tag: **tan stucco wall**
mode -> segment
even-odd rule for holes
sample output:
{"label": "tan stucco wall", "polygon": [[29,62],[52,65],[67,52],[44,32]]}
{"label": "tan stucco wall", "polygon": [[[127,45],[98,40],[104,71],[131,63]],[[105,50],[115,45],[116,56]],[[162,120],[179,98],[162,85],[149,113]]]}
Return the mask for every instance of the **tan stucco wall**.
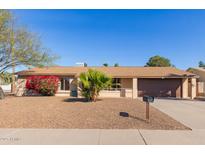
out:
{"label": "tan stucco wall", "polygon": [[204,96],[205,94],[205,82],[197,82],[197,95],[202,96]]}
{"label": "tan stucco wall", "polygon": [[137,78],[133,78],[132,81],[132,98],[134,99],[138,97],[138,79]]}
{"label": "tan stucco wall", "polygon": [[[194,68],[190,70],[190,72],[195,74],[199,76],[199,78],[197,78],[198,86],[196,86],[197,90],[196,88],[196,95],[199,96],[203,95],[204,97],[205,93],[205,71],[198,69],[194,69]],[[195,91],[195,89],[194,89],[190,92],[192,93],[193,90]]]}
{"label": "tan stucco wall", "polygon": [[[188,98],[192,97],[190,98],[193,99],[197,96],[197,85],[196,78],[193,78],[189,79],[182,79],[182,98],[187,98],[190,97]],[[189,85],[188,80],[191,80],[191,84],[189,88]],[[189,96],[189,90],[190,92],[191,95]]]}
{"label": "tan stucco wall", "polygon": [[120,96],[120,91],[112,91],[102,90],[101,92],[100,90],[99,97],[104,97],[117,98],[115,97],[119,98]]}
{"label": "tan stucco wall", "polygon": [[25,87],[26,82],[26,78],[22,77],[20,77],[17,79],[16,86],[16,91],[15,92],[16,96],[23,96],[24,95],[26,90]]}
{"label": "tan stucco wall", "polygon": [[188,98],[188,78],[184,78],[186,79],[182,79],[182,98]]}
{"label": "tan stucco wall", "polygon": [[128,98],[132,98],[132,89],[125,89],[125,93],[126,91],[125,96]]}
{"label": "tan stucco wall", "polygon": [[196,90],[197,85],[196,84],[196,78],[192,78],[191,81],[192,88],[191,89],[191,97],[193,100],[196,96],[197,91]]}
{"label": "tan stucco wall", "polygon": [[132,98],[132,90],[128,89],[125,89],[125,92],[124,90],[118,91],[120,90],[112,91],[104,90],[100,91],[99,97],[104,97],[117,98],[121,97]]}
{"label": "tan stucco wall", "polygon": [[205,82],[205,71],[198,70],[196,69],[192,69],[191,72],[199,76],[198,81]]}
{"label": "tan stucco wall", "polygon": [[121,88],[133,89],[132,88],[132,78],[122,78],[121,81]]}
{"label": "tan stucco wall", "polygon": [[[125,90],[124,93],[125,93],[124,96],[130,98],[132,98],[132,93],[133,83],[133,79],[131,78],[121,78],[121,88]],[[135,87],[137,88],[137,84]]]}
{"label": "tan stucco wall", "polygon": [[63,93],[56,93],[55,96],[65,96],[69,97],[70,95],[70,90],[69,92]]}

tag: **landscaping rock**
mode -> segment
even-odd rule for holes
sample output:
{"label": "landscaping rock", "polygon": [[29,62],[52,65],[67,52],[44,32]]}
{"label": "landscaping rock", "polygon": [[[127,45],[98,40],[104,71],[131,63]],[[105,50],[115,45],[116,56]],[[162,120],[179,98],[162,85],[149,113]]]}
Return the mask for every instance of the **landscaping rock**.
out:
{"label": "landscaping rock", "polygon": [[[139,100],[135,99],[123,98],[99,98],[99,100],[94,103],[86,103],[84,98],[53,97],[48,96],[40,97],[14,97],[10,96],[3,100],[4,103],[0,103],[0,128],[36,128],[69,129],[140,129],[163,130],[190,130],[190,129],[162,112],[151,106],[150,107],[150,121],[151,122],[147,123],[145,117],[145,104]],[[125,116],[120,116],[120,112],[124,114]]]}
{"label": "landscaping rock", "polygon": [[24,96],[40,96],[42,95],[37,92],[37,91],[30,89],[31,90],[27,90],[24,94]]}

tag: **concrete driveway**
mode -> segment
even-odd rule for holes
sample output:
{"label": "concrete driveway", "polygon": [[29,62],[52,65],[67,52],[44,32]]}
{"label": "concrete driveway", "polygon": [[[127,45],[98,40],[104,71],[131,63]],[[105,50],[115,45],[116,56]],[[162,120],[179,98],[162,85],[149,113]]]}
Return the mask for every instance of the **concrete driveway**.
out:
{"label": "concrete driveway", "polygon": [[161,99],[157,99],[156,98],[155,103],[151,104],[156,108],[172,117],[178,121],[179,121],[192,129],[205,129],[205,101],[197,101],[181,100],[177,100]]}
{"label": "concrete driveway", "polygon": [[162,130],[140,130],[141,134],[148,145],[149,144],[201,144],[205,145],[205,101],[198,101],[180,100],[160,99],[156,99],[152,106],[167,114],[178,121],[191,128],[193,130],[191,131],[172,131]]}

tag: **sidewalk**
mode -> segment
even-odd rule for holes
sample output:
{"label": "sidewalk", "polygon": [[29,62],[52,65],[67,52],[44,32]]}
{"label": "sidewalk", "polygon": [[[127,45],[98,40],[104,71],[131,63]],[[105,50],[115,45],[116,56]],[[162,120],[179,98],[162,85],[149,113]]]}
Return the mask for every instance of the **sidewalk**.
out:
{"label": "sidewalk", "polygon": [[114,129],[110,130],[92,129],[0,129],[0,144],[41,144],[45,145],[50,144],[54,145],[61,144],[68,144],[73,145],[71,144],[79,145],[83,144],[90,145],[135,145],[156,144],[205,144],[205,130],[182,131],[164,130],[141,130],[133,129],[127,130],[129,129],[122,130]]}
{"label": "sidewalk", "polygon": [[144,143],[140,135],[138,130],[109,130],[89,129],[0,129],[0,144],[84,144],[88,145],[109,144],[144,144]]}

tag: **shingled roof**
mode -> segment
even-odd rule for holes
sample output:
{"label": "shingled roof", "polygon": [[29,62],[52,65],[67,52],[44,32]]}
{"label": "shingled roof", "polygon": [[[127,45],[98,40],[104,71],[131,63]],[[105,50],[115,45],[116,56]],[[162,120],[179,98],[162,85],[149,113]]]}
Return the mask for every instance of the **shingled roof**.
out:
{"label": "shingled roof", "polygon": [[181,70],[178,69],[173,67],[82,67],[64,66],[51,66],[53,67],[35,68],[15,73],[20,76],[40,75],[47,75],[70,76],[79,76],[81,72],[85,72],[89,69],[94,69],[105,73],[113,77],[128,78],[138,77],[139,78],[182,78],[193,77],[197,77],[195,74]]}

